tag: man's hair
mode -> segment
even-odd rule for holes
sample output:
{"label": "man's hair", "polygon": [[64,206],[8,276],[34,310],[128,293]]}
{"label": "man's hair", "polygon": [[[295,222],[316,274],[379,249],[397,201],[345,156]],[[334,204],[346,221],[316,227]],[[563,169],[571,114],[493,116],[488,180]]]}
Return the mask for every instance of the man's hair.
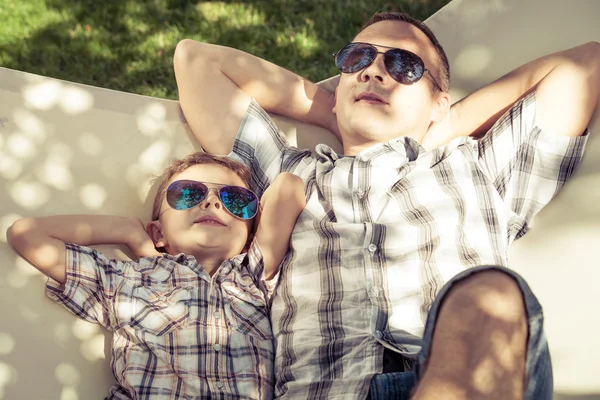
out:
{"label": "man's hair", "polygon": [[424,33],[429,39],[436,51],[438,60],[436,60],[436,65],[439,72],[439,83],[442,89],[447,92],[449,90],[450,80],[450,69],[448,59],[443,48],[430,28],[426,26],[423,22],[407,14],[398,12],[381,12],[373,15],[370,19],[365,22],[360,31],[362,31],[369,26],[382,21],[398,21],[408,23],[416,27]]}
{"label": "man's hair", "polygon": [[251,170],[245,165],[228,157],[218,156],[203,152],[197,152],[189,155],[182,159],[172,161],[168,167],[164,170],[162,174],[154,179],[153,182],[160,181],[159,187],[153,203],[152,220],[158,220],[163,197],[164,193],[171,178],[176,175],[195,165],[208,164],[214,164],[219,165],[230,170],[240,177],[246,186],[250,189],[251,177]]}

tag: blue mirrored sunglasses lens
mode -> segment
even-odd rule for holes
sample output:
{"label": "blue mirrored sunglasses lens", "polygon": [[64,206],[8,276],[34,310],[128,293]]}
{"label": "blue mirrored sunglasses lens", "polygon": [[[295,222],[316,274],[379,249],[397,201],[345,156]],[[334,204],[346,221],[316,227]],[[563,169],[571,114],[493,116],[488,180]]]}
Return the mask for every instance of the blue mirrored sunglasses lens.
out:
{"label": "blue mirrored sunglasses lens", "polygon": [[180,210],[185,210],[193,207],[201,203],[206,196],[207,192],[207,187],[201,183],[190,181],[175,181],[167,188],[167,202],[173,209]]}
{"label": "blue mirrored sunglasses lens", "polygon": [[384,64],[385,62],[386,69],[392,78],[400,83],[409,85],[415,83],[422,78],[424,71],[424,65],[421,59],[416,55],[407,51],[399,49],[394,49],[385,53]]}
{"label": "blue mirrored sunglasses lens", "polygon": [[353,73],[362,70],[371,64],[375,58],[377,51],[375,48],[367,45],[357,44],[349,44],[340,50],[335,59],[336,66],[340,72],[347,73]]}
{"label": "blue mirrored sunglasses lens", "polygon": [[259,203],[255,194],[245,188],[233,186],[225,186],[219,190],[219,196],[224,206],[230,213],[239,218],[244,219],[251,219],[256,215]]}

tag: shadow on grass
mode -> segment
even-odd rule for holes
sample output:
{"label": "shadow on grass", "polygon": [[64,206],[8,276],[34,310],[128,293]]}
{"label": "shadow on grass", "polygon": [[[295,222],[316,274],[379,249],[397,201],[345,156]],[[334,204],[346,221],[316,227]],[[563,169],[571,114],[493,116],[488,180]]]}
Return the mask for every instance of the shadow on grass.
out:
{"label": "shadow on grass", "polygon": [[5,67],[86,84],[124,91],[161,97],[176,98],[177,94],[172,65],[173,52],[178,40],[190,38],[238,48],[283,66],[309,79],[319,81],[335,74],[330,54],[350,40],[367,18],[376,11],[400,10],[424,19],[446,4],[449,0],[405,0],[400,2],[356,0],[345,2],[334,2],[322,0],[265,0],[238,2],[229,1],[159,0],[144,3],[131,1],[111,0],[100,2],[93,0],[47,0],[45,4],[48,9],[60,13],[60,20],[45,24],[28,37],[0,45]]}

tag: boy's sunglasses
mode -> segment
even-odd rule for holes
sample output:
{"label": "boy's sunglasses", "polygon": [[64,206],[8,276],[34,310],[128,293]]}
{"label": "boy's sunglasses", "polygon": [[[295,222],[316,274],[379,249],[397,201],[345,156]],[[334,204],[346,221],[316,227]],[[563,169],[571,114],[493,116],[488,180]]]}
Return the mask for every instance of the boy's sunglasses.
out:
{"label": "boy's sunglasses", "polygon": [[[245,188],[237,186],[208,183],[212,186],[220,187],[217,191],[220,200],[226,210],[235,217],[244,220],[252,219],[256,216],[259,205],[259,201],[257,195]],[[179,180],[171,183],[166,190],[166,199],[168,204],[175,210],[187,210],[201,203],[207,196],[211,189],[204,183],[196,181],[186,180]]]}
{"label": "boy's sunglasses", "polygon": [[425,68],[423,60],[417,55],[407,50],[378,45],[379,47],[390,48],[385,52],[380,52],[373,44],[358,42],[354,42],[346,45],[341,50],[334,54],[335,64],[338,70],[343,73],[351,74],[362,70],[371,65],[379,53],[384,55],[384,63],[386,70],[391,77],[398,82],[405,85],[410,85],[420,80],[426,71],[428,73],[436,87],[442,92],[444,92],[429,70]]}

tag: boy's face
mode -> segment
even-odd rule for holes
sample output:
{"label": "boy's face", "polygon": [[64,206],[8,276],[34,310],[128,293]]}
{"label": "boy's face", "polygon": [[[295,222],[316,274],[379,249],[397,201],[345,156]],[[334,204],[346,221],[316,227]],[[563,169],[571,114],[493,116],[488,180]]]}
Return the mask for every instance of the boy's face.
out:
{"label": "boy's face", "polygon": [[[218,195],[216,190],[210,190],[206,197],[200,204],[185,210],[175,210],[166,202],[166,193],[162,194],[161,214],[158,221],[151,222],[148,229],[156,247],[164,247],[169,254],[177,254],[182,253],[195,256],[198,261],[209,259],[227,259],[242,253],[247,241],[252,224],[252,220],[242,220],[235,217],[225,210]],[[215,164],[199,164],[191,167],[171,178],[169,184],[178,180],[188,180],[246,187],[242,179],[232,171],[222,166]]]}

